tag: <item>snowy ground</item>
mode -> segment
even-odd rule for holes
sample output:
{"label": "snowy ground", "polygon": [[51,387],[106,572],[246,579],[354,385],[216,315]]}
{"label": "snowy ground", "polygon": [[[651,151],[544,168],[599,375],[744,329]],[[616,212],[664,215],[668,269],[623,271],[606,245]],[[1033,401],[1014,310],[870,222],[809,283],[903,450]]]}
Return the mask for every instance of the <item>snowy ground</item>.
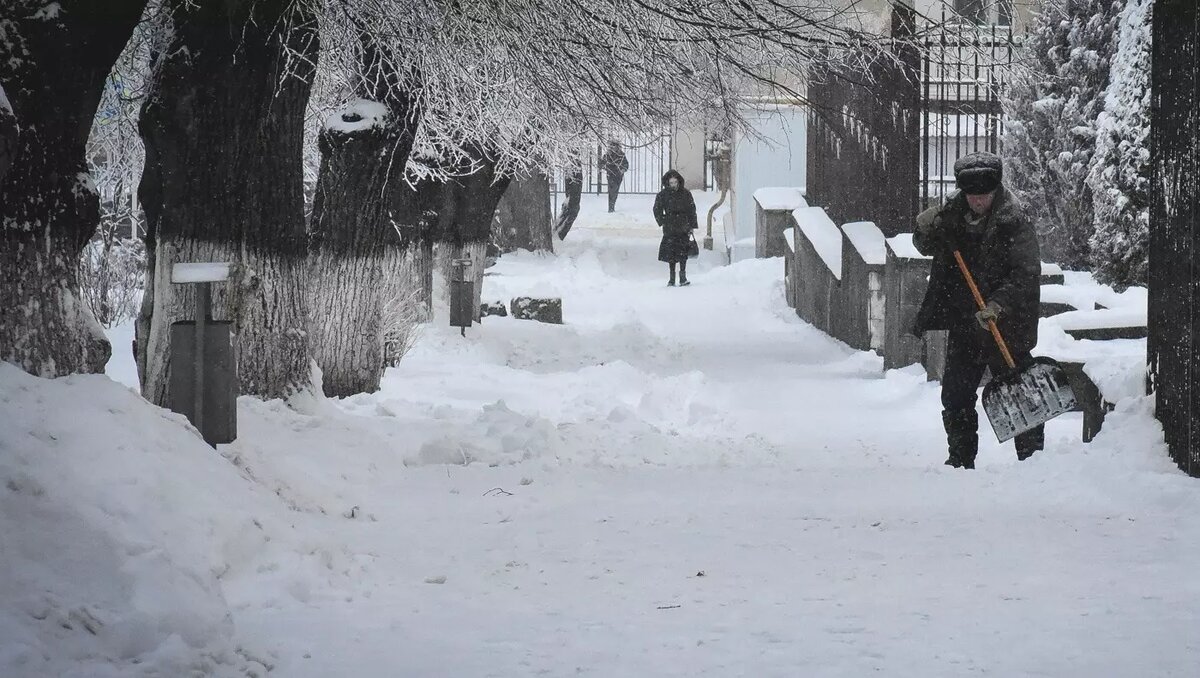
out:
{"label": "snowy ground", "polygon": [[[801,322],[783,301],[780,260],[720,266],[710,252],[694,265],[692,288],[667,289],[646,199],[627,195],[611,217],[590,196],[579,224],[555,256],[510,255],[488,272],[485,300],[552,291],[565,299],[563,327],[491,317],[463,338],[442,323],[429,327],[403,366],[388,373],[381,393],[339,401],[241,402],[239,442],[213,454],[180,422],[103,376],[43,381],[0,367],[0,676],[242,675],[265,672],[289,678],[428,676],[964,676],[1193,676],[1200,661],[1200,521],[1200,486],[1173,469],[1144,399],[1122,402],[1096,443],[1081,445],[1077,415],[1052,423],[1046,451],[1019,465],[1011,449],[986,441],[975,473],[945,468],[937,391],[916,368],[883,374],[881,358],[852,351]],[[116,332],[112,377],[132,380],[127,337]]]}

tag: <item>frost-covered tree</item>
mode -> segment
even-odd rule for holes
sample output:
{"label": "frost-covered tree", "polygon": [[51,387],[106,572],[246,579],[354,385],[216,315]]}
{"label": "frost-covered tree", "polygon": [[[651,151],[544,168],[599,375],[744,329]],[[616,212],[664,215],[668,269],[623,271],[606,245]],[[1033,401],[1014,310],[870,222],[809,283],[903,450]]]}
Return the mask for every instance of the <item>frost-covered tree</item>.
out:
{"label": "frost-covered tree", "polygon": [[1109,79],[1111,57],[1115,47],[1116,23],[1125,0],[1068,0],[1064,3],[1046,3],[1035,20],[1023,49],[1023,60],[1004,97],[1006,131],[1004,149],[1008,165],[1008,183],[1027,204],[1039,230],[1046,256],[1072,268],[1085,268],[1090,261],[1088,251],[1094,224],[1092,192],[1087,180],[1096,143],[1097,125]]}
{"label": "frost-covered tree", "polygon": [[1148,278],[1148,247],[1150,159],[1149,144],[1151,102],[1150,79],[1152,50],[1151,31],[1153,0],[1128,0],[1120,18],[1117,49],[1112,59],[1110,82],[1097,126],[1096,148],[1088,180],[1093,197],[1095,228],[1090,244],[1093,269],[1098,279],[1119,289],[1132,285],[1146,285]]}
{"label": "frost-covered tree", "polygon": [[0,4],[0,76],[8,106],[0,102],[0,110],[11,111],[20,131],[13,144],[9,115],[0,113],[0,165],[9,165],[8,173],[0,177],[0,360],[15,363],[30,373],[49,376],[102,371],[112,350],[91,313],[79,298],[78,261],[99,220],[99,201],[88,171],[86,151],[88,136],[109,71],[142,13],[147,0],[58,0],[6,0]]}

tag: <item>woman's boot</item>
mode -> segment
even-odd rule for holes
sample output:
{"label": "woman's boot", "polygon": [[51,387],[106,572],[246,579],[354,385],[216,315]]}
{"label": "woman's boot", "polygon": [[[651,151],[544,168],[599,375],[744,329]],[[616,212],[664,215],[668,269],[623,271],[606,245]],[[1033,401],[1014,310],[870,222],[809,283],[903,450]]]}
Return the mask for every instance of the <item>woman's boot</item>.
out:
{"label": "woman's boot", "polygon": [[686,270],[686,261],[682,261],[684,262],[680,262],[679,267],[680,278],[679,285],[684,286],[690,285],[690,283],[687,279]]}
{"label": "woman's boot", "polygon": [[669,264],[670,276],[668,286],[671,287],[676,287],[676,266],[673,262]]}

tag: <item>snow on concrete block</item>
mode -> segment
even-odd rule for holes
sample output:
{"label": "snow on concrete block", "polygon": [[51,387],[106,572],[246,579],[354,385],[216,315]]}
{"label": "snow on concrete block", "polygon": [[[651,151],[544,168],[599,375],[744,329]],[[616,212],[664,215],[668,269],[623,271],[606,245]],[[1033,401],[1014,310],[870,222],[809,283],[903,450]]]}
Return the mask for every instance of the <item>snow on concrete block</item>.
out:
{"label": "snow on concrete block", "polygon": [[792,210],[809,207],[804,195],[803,189],[791,187],[765,187],[754,191],[754,199],[763,210]]}
{"label": "snow on concrete block", "polygon": [[1070,312],[1055,316],[1053,320],[1061,329],[1076,339],[1102,340],[1121,339],[1139,339],[1147,337],[1147,314],[1145,309],[1133,308],[1083,311]]}
{"label": "snow on concrete block", "polygon": [[811,244],[836,279],[840,281],[842,272],[841,262],[842,232],[821,207],[807,207],[795,210],[793,214],[800,232]]}
{"label": "snow on concrete block", "polygon": [[518,297],[511,300],[512,315],[515,319],[530,320],[552,324],[563,324],[562,298],[546,298]]}
{"label": "snow on concrete block", "polygon": [[383,126],[387,121],[389,114],[388,108],[380,103],[364,99],[357,99],[349,102],[344,106],[330,114],[326,121],[325,127],[327,131],[349,134]]}
{"label": "snow on concrete block", "polygon": [[222,282],[228,280],[231,275],[232,264],[227,262],[206,262],[202,263],[177,263],[173,265],[171,278],[172,282],[178,284],[191,283]]}
{"label": "snow on concrete block", "polygon": [[843,225],[842,229],[851,244],[867,265],[882,266],[886,264],[886,240],[881,230],[872,222],[854,222]]}
{"label": "snow on concrete block", "polygon": [[1058,284],[1060,285],[1065,283],[1065,276],[1063,270],[1056,264],[1042,262],[1041,280],[1042,284]]}
{"label": "snow on concrete block", "polygon": [[913,234],[909,233],[903,233],[891,238],[886,238],[886,245],[898,259],[929,259],[931,258],[920,253],[912,243]]}
{"label": "snow on concrete block", "polygon": [[1105,402],[1114,404],[1128,398],[1134,398],[1146,395],[1146,386],[1147,366],[1144,355],[1134,355],[1128,356],[1107,356],[1086,362],[1083,367],[1084,372],[1099,390]]}
{"label": "snow on concrete block", "polygon": [[795,234],[795,229],[790,227],[785,229],[783,232],[783,236],[788,248],[788,253],[794,253],[796,249]]}

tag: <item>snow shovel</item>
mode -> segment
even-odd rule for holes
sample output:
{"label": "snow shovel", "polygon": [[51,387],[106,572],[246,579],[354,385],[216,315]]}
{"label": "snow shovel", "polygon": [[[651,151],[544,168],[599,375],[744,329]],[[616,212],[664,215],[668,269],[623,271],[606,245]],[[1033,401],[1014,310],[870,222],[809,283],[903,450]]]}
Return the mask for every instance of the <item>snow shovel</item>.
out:
{"label": "snow shovel", "polygon": [[[1006,373],[993,376],[983,392],[983,406],[999,442],[1004,442],[1076,408],[1076,397],[1064,371],[1056,361],[1041,356],[1019,370],[995,321],[989,320],[989,329],[1009,369]],[[960,252],[956,250],[954,256],[979,309],[984,311],[986,304]]]}

